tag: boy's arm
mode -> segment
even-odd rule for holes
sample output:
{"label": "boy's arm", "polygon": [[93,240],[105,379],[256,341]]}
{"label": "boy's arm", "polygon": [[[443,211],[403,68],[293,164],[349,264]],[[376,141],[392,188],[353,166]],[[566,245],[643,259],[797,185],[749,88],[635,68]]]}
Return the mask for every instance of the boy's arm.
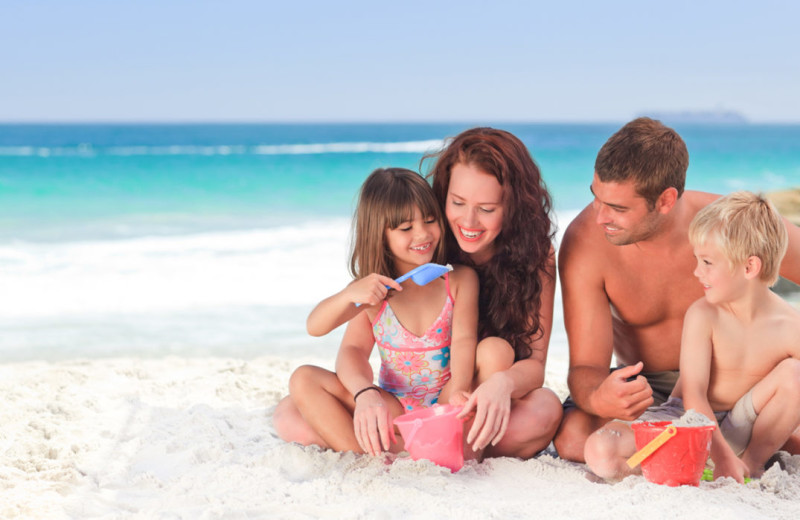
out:
{"label": "boy's arm", "polygon": [[462,404],[466,399],[463,393],[470,391],[475,369],[475,357],[477,342],[478,310],[478,277],[474,270],[467,266],[455,266],[454,271],[450,274],[450,278],[454,301],[450,354],[451,368],[451,403],[456,404]]}
{"label": "boy's arm", "polygon": [[721,433],[708,398],[708,390],[712,367],[712,329],[717,315],[713,306],[703,298],[690,306],[685,315],[680,354],[680,377],[685,410],[693,409],[709,418],[717,427],[712,434],[711,457],[715,464],[714,478],[725,476],[732,477],[741,483],[749,473],[747,466],[734,453]]}
{"label": "boy's arm", "polygon": [[[388,292],[387,286],[393,289],[401,291],[402,287],[391,278],[374,273],[352,282],[341,291],[325,299],[314,308],[307,319],[307,331],[312,336],[323,336],[351,319],[366,308],[381,303]],[[356,303],[361,305],[357,308]]]}

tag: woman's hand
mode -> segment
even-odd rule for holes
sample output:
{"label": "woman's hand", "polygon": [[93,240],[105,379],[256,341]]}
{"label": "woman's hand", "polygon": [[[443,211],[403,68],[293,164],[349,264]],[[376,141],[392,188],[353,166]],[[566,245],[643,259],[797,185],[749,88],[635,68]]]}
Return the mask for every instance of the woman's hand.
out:
{"label": "woman's hand", "polygon": [[351,282],[343,291],[347,299],[353,303],[361,305],[377,305],[385,299],[389,289],[394,289],[402,292],[402,286],[391,278],[375,273],[373,273],[363,278]]}
{"label": "woman's hand", "polygon": [[497,372],[475,389],[468,399],[462,411],[458,414],[458,418],[465,418],[474,410],[474,420],[467,436],[467,443],[471,445],[474,451],[478,451],[486,447],[491,442],[494,446],[501,440],[507,429],[510,415],[511,401],[511,396],[513,389],[513,381],[503,372]]}
{"label": "woman's hand", "polygon": [[356,439],[360,447],[368,454],[375,456],[390,449],[391,443],[396,442],[393,423],[389,408],[384,401],[382,393],[378,390],[361,393],[356,401],[353,421]]}

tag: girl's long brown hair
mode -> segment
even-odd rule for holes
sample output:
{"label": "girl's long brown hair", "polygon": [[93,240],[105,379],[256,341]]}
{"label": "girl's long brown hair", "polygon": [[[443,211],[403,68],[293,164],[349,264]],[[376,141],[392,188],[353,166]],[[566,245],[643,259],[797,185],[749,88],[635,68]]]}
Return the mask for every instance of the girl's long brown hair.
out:
{"label": "girl's long brown hair", "polygon": [[489,128],[475,128],[458,134],[441,152],[424,156],[422,162],[435,158],[436,162],[428,176],[432,178],[434,191],[441,207],[445,208],[452,167],[457,164],[470,165],[496,178],[502,188],[504,211],[501,233],[495,238],[495,254],[485,265],[476,265],[459,247],[451,229],[447,225],[446,238],[448,261],[470,265],[478,271],[480,282],[479,309],[479,337],[498,336],[508,341],[515,350],[515,360],[526,359],[532,355],[532,339],[540,337],[544,332],[540,323],[541,297],[544,277],[551,276],[547,269],[555,230],[550,218],[552,202],[539,170],[524,144],[510,132]]}
{"label": "girl's long brown hair", "polygon": [[[373,273],[382,274],[394,278],[400,275],[395,268],[393,258],[385,238],[386,229],[396,229],[400,224],[413,218],[414,208],[419,208],[423,218],[435,218],[443,238],[445,231],[441,210],[430,186],[422,176],[415,172],[401,168],[381,168],[372,172],[363,183],[352,225],[352,253],[349,268],[352,276],[358,279]],[[432,261],[436,263],[444,263],[446,258],[444,240],[440,240],[435,249]]]}

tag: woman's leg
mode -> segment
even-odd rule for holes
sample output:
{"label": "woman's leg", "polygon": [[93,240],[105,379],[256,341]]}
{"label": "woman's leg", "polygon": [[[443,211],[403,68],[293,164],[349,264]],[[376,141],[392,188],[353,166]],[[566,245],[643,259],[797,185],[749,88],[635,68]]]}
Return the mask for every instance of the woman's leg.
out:
{"label": "woman's leg", "polygon": [[554,437],[562,415],[562,405],[556,394],[546,388],[538,388],[519,399],[512,399],[511,408],[511,413],[507,430],[500,442],[494,446],[489,445],[486,449],[484,455],[489,457],[502,456],[511,456],[526,459],[531,457],[548,446]]}
{"label": "woman's leg", "polygon": [[[553,392],[545,388],[538,388],[517,399],[512,399],[508,426],[505,434],[499,443],[494,446],[488,445],[483,456],[511,456],[523,458],[529,458],[548,446],[554,437],[562,416],[561,402]],[[514,350],[507,341],[496,337],[489,337],[479,342],[476,352],[476,375],[473,387],[477,387],[495,373],[509,369],[514,364]]]}

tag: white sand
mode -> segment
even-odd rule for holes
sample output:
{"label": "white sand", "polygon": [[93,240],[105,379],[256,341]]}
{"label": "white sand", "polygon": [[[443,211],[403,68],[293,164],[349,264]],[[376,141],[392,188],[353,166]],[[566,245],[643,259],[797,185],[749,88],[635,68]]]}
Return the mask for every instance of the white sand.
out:
{"label": "white sand", "polygon": [[[583,466],[544,455],[529,462],[506,458],[468,464],[456,475],[425,461],[418,462],[342,454],[283,443],[275,435],[271,422],[272,409],[286,390],[287,378],[297,362],[273,358],[252,360],[166,358],[161,360],[128,359],[0,364],[0,518],[403,518],[616,518],[797,518],[800,510],[800,456],[786,457],[786,472],[775,466],[760,480],[741,486],[728,479],[693,487],[671,488],[648,483],[641,477],[631,477],[615,485],[592,482]],[[565,361],[549,361],[548,385],[564,396]]]}

